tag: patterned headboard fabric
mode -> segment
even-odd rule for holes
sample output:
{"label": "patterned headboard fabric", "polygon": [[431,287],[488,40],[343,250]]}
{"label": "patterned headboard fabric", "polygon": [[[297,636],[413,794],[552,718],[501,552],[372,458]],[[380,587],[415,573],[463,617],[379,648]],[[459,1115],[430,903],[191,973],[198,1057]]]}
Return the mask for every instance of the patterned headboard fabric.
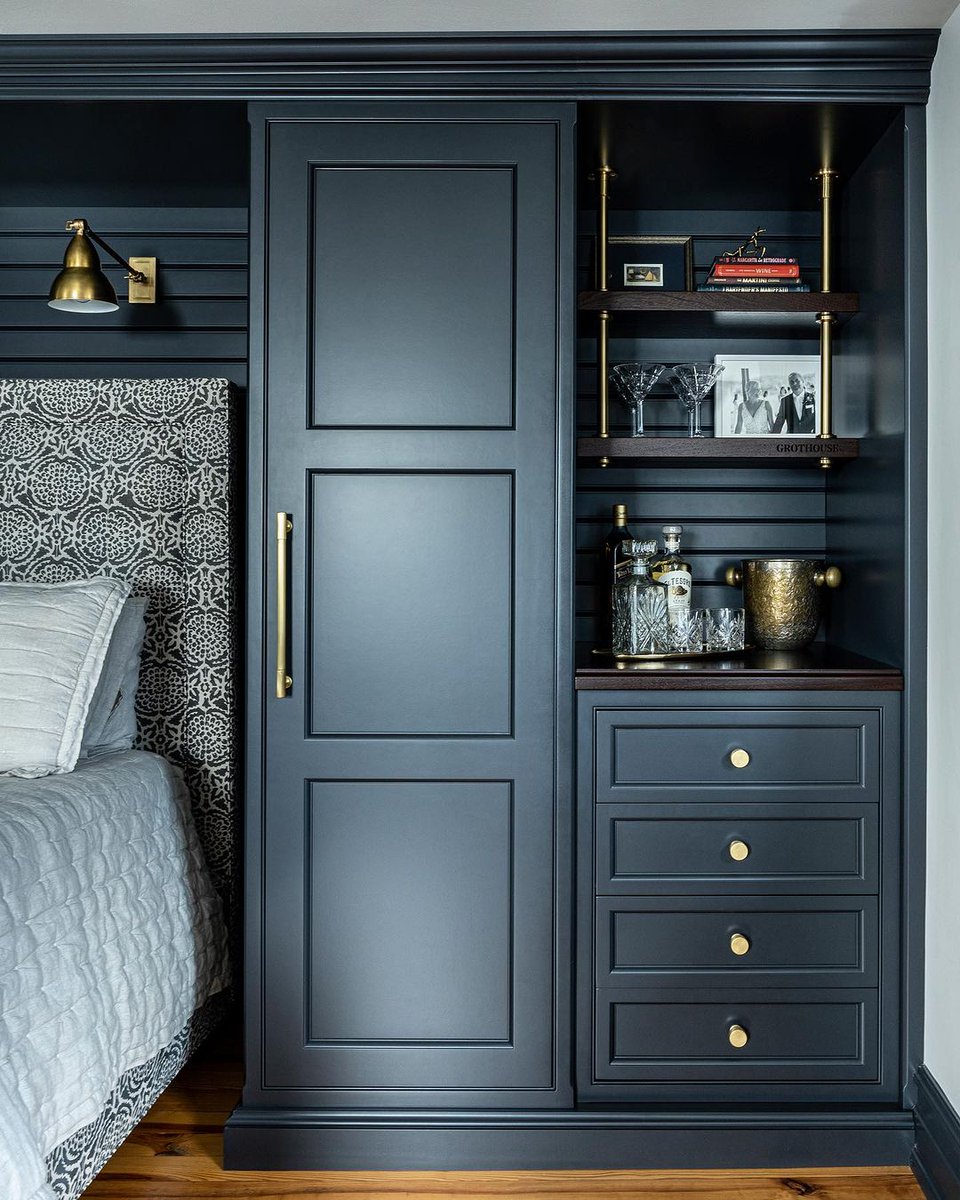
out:
{"label": "patterned headboard fabric", "polygon": [[235,393],[223,379],[22,380],[0,380],[0,579],[52,581],[102,574],[129,579],[133,594],[149,597],[137,711],[141,745],[181,765],[190,787],[198,829],[216,884],[234,914],[236,896],[237,630],[233,482]]}

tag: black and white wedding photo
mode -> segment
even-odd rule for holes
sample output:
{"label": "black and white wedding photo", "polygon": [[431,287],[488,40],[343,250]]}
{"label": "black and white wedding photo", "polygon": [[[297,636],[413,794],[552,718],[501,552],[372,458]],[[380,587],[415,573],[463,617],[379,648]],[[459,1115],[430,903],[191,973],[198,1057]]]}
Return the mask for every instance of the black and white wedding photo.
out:
{"label": "black and white wedding photo", "polygon": [[764,355],[740,356],[717,355],[715,361],[723,364],[724,370],[716,386],[714,432],[716,437],[811,437],[820,433],[818,399],[820,360],[818,355],[770,356]]}

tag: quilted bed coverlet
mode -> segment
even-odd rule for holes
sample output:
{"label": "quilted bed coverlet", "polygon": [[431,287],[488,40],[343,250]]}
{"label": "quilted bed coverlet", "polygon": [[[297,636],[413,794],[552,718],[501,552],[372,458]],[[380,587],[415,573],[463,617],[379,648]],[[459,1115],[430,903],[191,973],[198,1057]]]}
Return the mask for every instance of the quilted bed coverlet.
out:
{"label": "quilted bed coverlet", "polygon": [[0,778],[0,1172],[5,1200],[38,1200],[49,1195],[44,1160],[62,1142],[96,1118],[122,1074],[150,1059],[176,1036],[205,1001],[228,985],[228,970],[220,902],[210,882],[180,772],[162,758],[142,751],[128,751],[82,762],[74,772],[37,779]]}

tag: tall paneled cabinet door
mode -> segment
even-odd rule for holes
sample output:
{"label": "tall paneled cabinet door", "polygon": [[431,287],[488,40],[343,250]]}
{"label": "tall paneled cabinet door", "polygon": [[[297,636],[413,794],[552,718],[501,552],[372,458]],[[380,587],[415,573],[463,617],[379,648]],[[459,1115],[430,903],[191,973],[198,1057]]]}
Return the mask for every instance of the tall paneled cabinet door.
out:
{"label": "tall paneled cabinet door", "polygon": [[250,683],[247,944],[248,1104],[322,1107],[545,1107],[569,1102],[569,1066],[558,1067],[557,1048],[568,1044],[569,885],[567,863],[572,718],[569,710],[571,382],[566,364],[572,337],[572,106],[358,103],[254,106],[253,309],[253,360],[263,371],[251,384]]}

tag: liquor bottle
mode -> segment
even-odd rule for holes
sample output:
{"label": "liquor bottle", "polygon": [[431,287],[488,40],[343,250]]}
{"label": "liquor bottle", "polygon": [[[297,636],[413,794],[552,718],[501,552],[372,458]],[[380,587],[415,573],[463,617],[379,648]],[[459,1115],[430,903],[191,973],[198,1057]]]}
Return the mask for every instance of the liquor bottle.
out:
{"label": "liquor bottle", "polygon": [[661,583],[654,581],[650,574],[650,559],[657,551],[657,542],[629,540],[622,545],[627,561],[614,588],[613,653],[619,656],[634,656],[644,654],[660,654],[670,650],[670,629],[668,615],[667,588]]}
{"label": "liquor bottle", "polygon": [[668,606],[671,625],[675,620],[677,615],[683,612],[689,612],[691,606],[692,576],[690,565],[680,556],[680,540],[683,530],[682,525],[664,525],[662,529],[664,540],[664,553],[651,564],[651,574],[654,579],[666,586],[668,594]]}
{"label": "liquor bottle", "polygon": [[600,547],[597,566],[597,581],[595,603],[596,627],[596,644],[599,649],[609,651],[612,643],[612,617],[614,590],[618,568],[623,565],[624,557],[622,547],[624,542],[632,540],[632,535],[627,526],[627,505],[617,503],[613,508],[613,527]]}

